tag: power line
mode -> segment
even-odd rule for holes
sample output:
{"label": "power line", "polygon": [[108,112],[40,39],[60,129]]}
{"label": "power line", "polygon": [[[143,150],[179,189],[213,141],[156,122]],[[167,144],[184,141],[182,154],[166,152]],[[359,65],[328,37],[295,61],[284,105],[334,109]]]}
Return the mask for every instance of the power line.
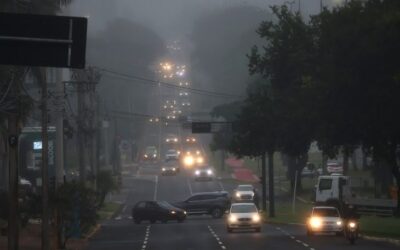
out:
{"label": "power line", "polygon": [[160,84],[168,88],[187,90],[188,90],[195,94],[213,96],[223,97],[230,98],[243,98],[243,96],[230,94],[225,93],[193,88],[182,86],[180,86],[175,83],[159,81],[139,76],[131,75],[114,71],[112,70],[107,69],[98,67],[94,67],[96,68],[100,71],[108,73],[114,75],[114,77],[118,77],[127,80],[138,80],[143,82],[140,84],[149,84],[154,86],[158,86],[158,84]]}

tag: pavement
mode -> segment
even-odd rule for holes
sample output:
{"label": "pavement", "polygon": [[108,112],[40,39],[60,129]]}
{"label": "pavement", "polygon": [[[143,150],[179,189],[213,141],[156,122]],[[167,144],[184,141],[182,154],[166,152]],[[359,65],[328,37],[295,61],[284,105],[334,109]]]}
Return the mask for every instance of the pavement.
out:
{"label": "pavement", "polygon": [[169,222],[165,224],[158,223],[150,224],[145,222],[139,225],[132,223],[131,210],[135,203],[142,200],[155,200],[178,201],[187,198],[190,194],[198,192],[224,190],[231,192],[236,186],[235,182],[216,179],[210,182],[195,182],[191,176],[190,172],[182,171],[176,176],[159,176],[159,167],[155,165],[143,165],[126,171],[123,177],[123,186],[121,195],[113,197],[124,203],[123,207],[119,214],[112,219],[103,222],[99,230],[88,243],[87,249],[107,249],[114,250],[133,249],[144,250],[148,249],[177,250],[200,250],[235,249],[239,250],[252,249],[283,249],[306,250],[360,249],[367,250],[398,249],[398,246],[389,243],[360,239],[352,246],[342,237],[327,235],[321,235],[310,237],[306,236],[306,228],[301,225],[288,225],[264,224],[260,233],[250,231],[229,233],[226,231],[224,219],[214,219],[209,216],[191,216],[183,223]]}

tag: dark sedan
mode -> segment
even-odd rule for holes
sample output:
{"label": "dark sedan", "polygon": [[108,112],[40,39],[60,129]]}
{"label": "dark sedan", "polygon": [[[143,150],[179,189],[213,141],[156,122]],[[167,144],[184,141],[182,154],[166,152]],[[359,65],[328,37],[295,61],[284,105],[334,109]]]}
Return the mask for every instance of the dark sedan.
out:
{"label": "dark sedan", "polygon": [[138,224],[145,220],[150,221],[150,223],[154,223],[158,221],[165,223],[170,220],[175,220],[179,222],[183,222],[186,218],[186,212],[182,209],[173,206],[167,202],[163,201],[159,202],[160,201],[141,201],[136,204],[132,210],[132,215],[134,222]]}

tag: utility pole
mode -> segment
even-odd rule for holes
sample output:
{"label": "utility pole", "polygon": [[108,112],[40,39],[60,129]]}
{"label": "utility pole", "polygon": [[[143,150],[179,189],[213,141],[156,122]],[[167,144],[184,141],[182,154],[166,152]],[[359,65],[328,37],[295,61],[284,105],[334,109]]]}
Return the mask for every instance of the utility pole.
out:
{"label": "utility pole", "polygon": [[261,156],[262,174],[261,179],[262,177],[262,208],[265,212],[267,210],[267,206],[266,205],[267,201],[266,190],[266,155],[264,152]]}
{"label": "utility pole", "polygon": [[275,203],[274,184],[274,177],[273,160],[274,152],[272,151],[273,152],[268,152],[268,163],[269,187],[269,217],[275,217]]}
{"label": "utility pole", "polygon": [[56,123],[56,153],[55,157],[56,161],[56,187],[62,184],[64,180],[64,84],[62,81],[62,77],[63,69],[56,69],[56,89],[57,95],[61,101],[61,107],[57,114]]}
{"label": "utility pole", "polygon": [[42,86],[41,96],[42,120],[42,225],[41,223],[42,229],[42,250],[50,250],[49,241],[49,217],[48,198],[48,194],[49,188],[48,190],[49,180],[48,175],[49,171],[48,166],[48,133],[47,128],[48,122],[47,101],[48,97],[47,90],[47,82],[46,71],[45,67],[40,69],[41,74]]}
{"label": "utility pole", "polygon": [[79,176],[80,182],[84,183],[86,179],[85,153],[84,140],[85,134],[83,130],[84,124],[83,112],[84,110],[83,104],[84,100],[83,101],[84,95],[84,87],[82,83],[77,83],[77,101],[78,107],[77,128],[77,142],[78,156],[79,172]]}

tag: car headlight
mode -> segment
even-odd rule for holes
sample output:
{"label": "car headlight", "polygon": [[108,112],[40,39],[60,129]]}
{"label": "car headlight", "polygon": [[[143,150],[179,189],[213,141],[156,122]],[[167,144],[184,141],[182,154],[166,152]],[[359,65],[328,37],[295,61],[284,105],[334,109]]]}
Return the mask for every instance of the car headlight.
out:
{"label": "car headlight", "polygon": [[342,224],[342,221],[338,221],[335,223],[339,226],[343,225]]}
{"label": "car headlight", "polygon": [[351,228],[356,228],[357,226],[358,225],[354,222],[349,222],[348,226]]}
{"label": "car headlight", "polygon": [[166,142],[169,142],[169,139],[166,139]]}
{"label": "car headlight", "polygon": [[198,170],[196,170],[195,173],[195,175],[200,175],[200,171]]}
{"label": "car headlight", "polygon": [[196,151],[196,154],[199,155],[200,155],[200,151]]}
{"label": "car headlight", "polygon": [[174,211],[169,212],[172,214],[176,214],[176,212]]}
{"label": "car headlight", "polygon": [[182,212],[186,215],[188,213],[185,211]]}
{"label": "car headlight", "polygon": [[174,142],[178,142],[178,139],[176,138],[174,138]]}
{"label": "car headlight", "polygon": [[320,228],[322,223],[320,218],[314,217],[312,217],[309,222],[310,226],[314,228]]}
{"label": "car headlight", "polygon": [[236,222],[237,220],[237,219],[234,215],[230,215],[228,218],[229,222]]}
{"label": "car headlight", "polygon": [[162,171],[166,171],[166,169],[164,168],[162,168]]}
{"label": "car headlight", "polygon": [[193,157],[189,156],[186,156],[184,159],[184,164],[187,166],[192,166],[194,162],[194,161]]}
{"label": "car headlight", "polygon": [[261,219],[259,214],[255,214],[254,216],[253,214],[252,220],[255,222],[259,222]]}
{"label": "car headlight", "polygon": [[155,154],[153,154],[153,158],[156,158],[158,156]]}
{"label": "car headlight", "polygon": [[212,175],[213,174],[212,170],[207,170],[207,174],[210,175]]}
{"label": "car headlight", "polygon": [[196,162],[199,164],[200,164],[204,162],[204,159],[202,157],[198,157],[200,158],[197,158]]}
{"label": "car headlight", "polygon": [[148,158],[148,155],[146,154],[143,156],[146,158]]}
{"label": "car headlight", "polygon": [[238,198],[240,198],[240,195],[237,191],[236,196]]}
{"label": "car headlight", "polygon": [[172,168],[173,171],[176,171],[176,168]]}

